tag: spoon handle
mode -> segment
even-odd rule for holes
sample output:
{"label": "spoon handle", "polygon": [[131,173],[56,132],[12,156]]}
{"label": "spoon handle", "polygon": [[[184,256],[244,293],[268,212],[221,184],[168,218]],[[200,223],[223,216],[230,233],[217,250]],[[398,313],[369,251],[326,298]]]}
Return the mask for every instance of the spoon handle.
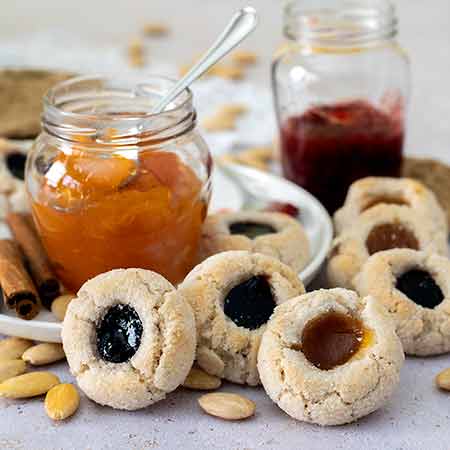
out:
{"label": "spoon handle", "polygon": [[181,92],[242,41],[249,33],[253,31],[257,24],[257,14],[254,8],[247,6],[236,13],[228,24],[224,30],[211,47],[193,67],[188,72],[184,77],[177,82],[174,86],[155,107],[152,112],[156,114],[162,112],[168,104],[176,98]]}

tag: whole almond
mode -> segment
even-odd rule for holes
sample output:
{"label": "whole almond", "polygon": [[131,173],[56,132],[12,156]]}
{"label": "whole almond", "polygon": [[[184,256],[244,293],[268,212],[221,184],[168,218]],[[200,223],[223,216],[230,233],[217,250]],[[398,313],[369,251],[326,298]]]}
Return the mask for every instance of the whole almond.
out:
{"label": "whole almond", "polygon": [[129,64],[133,67],[141,67],[145,65],[144,54],[144,46],[143,42],[139,37],[135,37],[129,42],[128,49],[128,54]]}
{"label": "whole almond", "polygon": [[62,345],[58,343],[42,343],[37,345],[36,345],[29,348],[23,353],[22,358],[24,361],[36,366],[44,365],[49,364],[65,359],[65,354]]}
{"label": "whole almond", "polygon": [[219,388],[221,384],[221,379],[215,376],[209,374],[205,372],[201,369],[194,366],[189,373],[182,386],[194,390],[213,390]]}
{"label": "whole almond", "polygon": [[164,24],[156,22],[152,23],[149,22],[144,25],[142,30],[145,35],[153,37],[160,37],[168,34],[169,32],[169,27]]}
{"label": "whole almond", "polygon": [[73,415],[78,408],[80,400],[79,395],[75,387],[71,384],[58,384],[49,390],[46,395],[45,402],[45,409],[49,417],[54,420],[63,420]]}
{"label": "whole almond", "polygon": [[60,383],[59,377],[49,372],[31,372],[25,374],[13,377],[6,380],[0,384],[0,397],[15,398],[26,398],[33,397],[45,394],[54,386]]}
{"label": "whole almond", "polygon": [[72,294],[66,294],[58,297],[53,301],[51,307],[51,312],[59,319],[57,320],[63,321],[69,304],[76,296]]}
{"label": "whole almond", "polygon": [[237,394],[227,393],[211,393],[202,396],[198,400],[200,407],[208,414],[227,420],[241,420],[252,416],[255,411],[255,403],[252,401],[244,397]]}
{"label": "whole almond", "polygon": [[238,117],[244,114],[248,111],[248,107],[244,104],[238,103],[230,103],[223,105],[217,112],[218,114],[223,115],[229,115],[234,117]]}
{"label": "whole almond", "polygon": [[0,340],[0,360],[4,360],[15,359],[21,358],[24,351],[34,344],[30,341],[22,338],[12,337]]}
{"label": "whole almond", "polygon": [[257,63],[258,59],[258,58],[255,52],[250,51],[246,50],[235,50],[231,55],[231,59],[234,63],[245,66],[249,65],[253,65]]}
{"label": "whole almond", "polygon": [[273,159],[273,155],[274,151],[272,147],[251,147],[239,153],[240,158],[241,156],[258,159],[265,162],[268,162]]}
{"label": "whole almond", "polygon": [[445,390],[450,391],[450,368],[447,368],[442,371],[436,376],[435,381],[437,386],[441,389]]}
{"label": "whole almond", "polygon": [[203,120],[202,125],[206,130],[211,132],[226,131],[235,129],[236,121],[235,117],[230,115],[217,114],[206,118]]}
{"label": "whole almond", "polygon": [[26,364],[23,360],[19,359],[15,359],[13,360],[4,360],[0,361],[0,383],[8,379],[16,376],[25,373],[26,369]]}
{"label": "whole almond", "polygon": [[207,75],[211,76],[215,76],[223,79],[234,80],[240,80],[244,78],[245,73],[241,66],[221,64],[216,64],[207,71]]}

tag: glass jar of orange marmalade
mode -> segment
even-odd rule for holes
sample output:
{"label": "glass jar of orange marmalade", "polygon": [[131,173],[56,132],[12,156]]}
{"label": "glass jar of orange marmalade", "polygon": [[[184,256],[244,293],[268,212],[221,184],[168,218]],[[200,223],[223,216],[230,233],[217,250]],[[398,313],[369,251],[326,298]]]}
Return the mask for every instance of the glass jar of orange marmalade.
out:
{"label": "glass jar of orange marmalade", "polygon": [[76,291],[88,279],[100,273],[116,268],[138,267],[154,270],[175,283],[180,282],[195,263],[201,228],[206,214],[210,196],[211,159],[207,146],[195,128],[196,116],[190,91],[186,90],[160,114],[151,114],[152,108],[172,86],[174,82],[164,78],[132,79],[121,80],[104,77],[82,77],[66,81],[52,88],[44,98],[43,131],[36,141],[27,162],[26,181],[31,200],[33,216],[47,253],[59,278],[67,288]]}

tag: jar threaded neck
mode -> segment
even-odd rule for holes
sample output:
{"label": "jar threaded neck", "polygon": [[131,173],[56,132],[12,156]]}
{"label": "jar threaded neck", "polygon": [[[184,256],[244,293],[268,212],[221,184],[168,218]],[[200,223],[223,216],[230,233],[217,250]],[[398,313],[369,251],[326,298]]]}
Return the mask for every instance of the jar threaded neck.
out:
{"label": "jar threaded neck", "polygon": [[122,146],[138,144],[149,141],[162,141],[178,137],[192,130],[196,123],[196,114],[192,104],[192,94],[188,89],[161,113],[153,115],[152,108],[175,82],[164,77],[149,77],[144,80],[130,77],[123,80],[101,76],[88,76],[70,79],[54,86],[44,98],[44,108],[42,116],[42,127],[45,132],[57,138],[73,142],[80,142],[84,144]]}
{"label": "jar threaded neck", "polygon": [[394,5],[388,0],[333,0],[329,1],[319,0],[289,0],[284,10],[284,34],[288,39],[296,41],[301,44],[307,44],[325,48],[330,47],[349,47],[369,45],[373,43],[391,39],[396,36],[398,24]]}

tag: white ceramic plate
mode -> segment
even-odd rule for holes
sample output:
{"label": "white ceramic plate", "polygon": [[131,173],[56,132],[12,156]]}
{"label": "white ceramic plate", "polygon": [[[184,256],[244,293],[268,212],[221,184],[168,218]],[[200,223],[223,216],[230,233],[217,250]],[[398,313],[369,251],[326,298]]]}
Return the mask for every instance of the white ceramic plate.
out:
{"label": "white ceramic plate", "polygon": [[[305,285],[309,283],[319,271],[326,256],[332,240],[332,226],[329,216],[321,204],[311,195],[294,184],[278,176],[262,172],[258,170],[235,165],[228,165],[226,171],[216,168],[213,177],[213,195],[209,211],[213,212],[226,207],[235,210],[272,201],[290,202],[301,210],[301,220],[310,241],[312,256],[310,262],[299,275]],[[9,311],[2,307],[0,311],[0,333],[5,335],[22,337],[39,341],[60,342],[61,325],[50,312],[43,309],[36,318],[30,321],[25,321],[16,317],[14,311]],[[0,228],[0,237],[5,237],[6,229]]]}

